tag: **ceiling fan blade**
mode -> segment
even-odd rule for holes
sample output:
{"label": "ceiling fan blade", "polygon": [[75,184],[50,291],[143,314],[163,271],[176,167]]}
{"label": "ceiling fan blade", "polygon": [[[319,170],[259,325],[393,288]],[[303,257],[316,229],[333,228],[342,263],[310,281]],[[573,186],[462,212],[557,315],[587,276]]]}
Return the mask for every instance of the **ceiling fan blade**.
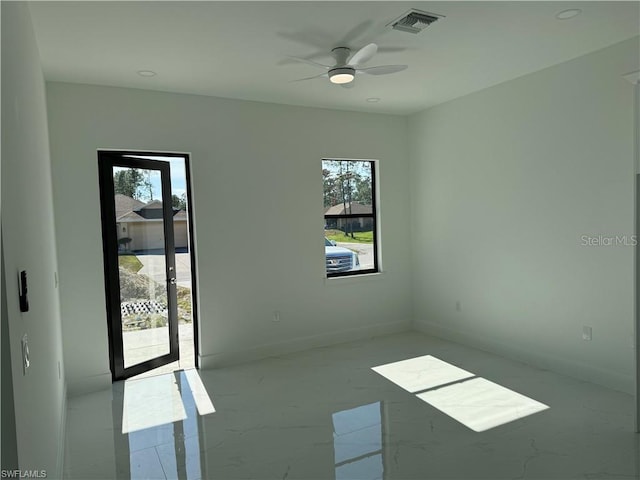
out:
{"label": "ceiling fan blade", "polygon": [[322,64],[311,60],[299,57],[289,56],[286,57],[295,61],[308,64],[326,69],[332,68],[330,67],[332,66]]}
{"label": "ceiling fan blade", "polygon": [[384,66],[378,66],[366,68],[362,68],[356,69],[357,73],[362,73],[370,75],[383,75],[395,73],[402,71],[409,67],[406,65],[386,65]]}
{"label": "ceiling fan blade", "polygon": [[369,61],[376,53],[378,48],[375,43],[370,43],[359,50],[351,57],[349,61],[349,65],[356,67]]}
{"label": "ceiling fan blade", "polygon": [[302,78],[294,80],[289,81],[289,83],[298,82],[303,81],[310,80],[323,77],[328,77],[328,73],[323,73],[321,74],[309,77]]}

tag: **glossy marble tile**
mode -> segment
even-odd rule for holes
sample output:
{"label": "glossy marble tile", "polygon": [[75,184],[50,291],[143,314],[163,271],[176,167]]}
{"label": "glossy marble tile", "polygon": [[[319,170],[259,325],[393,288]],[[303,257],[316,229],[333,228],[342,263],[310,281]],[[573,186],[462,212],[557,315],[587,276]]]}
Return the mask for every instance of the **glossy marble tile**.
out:
{"label": "glossy marble tile", "polygon": [[[640,437],[633,432],[633,398],[629,395],[417,333],[406,333],[306,351],[227,368],[199,371],[202,383],[216,408],[214,413],[200,416],[189,380],[184,374],[173,374],[187,418],[162,425],[122,434],[124,385],[118,382],[110,390],[70,399],[68,406],[65,469],[65,478],[152,478],[217,479],[520,479],[553,480],[578,479],[638,479],[640,472]],[[373,371],[373,367],[428,355],[551,407],[545,410],[478,433]]]}

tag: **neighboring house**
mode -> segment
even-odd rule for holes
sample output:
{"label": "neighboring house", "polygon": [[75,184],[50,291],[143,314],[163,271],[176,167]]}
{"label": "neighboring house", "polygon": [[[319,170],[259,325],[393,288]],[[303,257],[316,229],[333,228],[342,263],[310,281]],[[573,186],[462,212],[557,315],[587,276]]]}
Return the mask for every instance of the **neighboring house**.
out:
{"label": "neighboring house", "polygon": [[[164,248],[164,241],[162,217],[162,202],[157,200],[145,203],[122,194],[115,194],[116,221],[118,234],[118,239],[130,238],[131,242],[126,245],[126,249],[134,251]],[[174,210],[174,241],[176,249],[188,247],[187,220],[186,210]]]}
{"label": "neighboring house", "polygon": [[[357,218],[325,218],[326,228],[337,229],[345,231],[367,231],[372,229],[373,221],[372,217],[359,217]],[[352,214],[356,215],[360,214],[367,215],[372,215],[372,206],[362,204],[355,202],[340,203],[330,207],[325,210],[325,216],[330,215],[348,215]]]}

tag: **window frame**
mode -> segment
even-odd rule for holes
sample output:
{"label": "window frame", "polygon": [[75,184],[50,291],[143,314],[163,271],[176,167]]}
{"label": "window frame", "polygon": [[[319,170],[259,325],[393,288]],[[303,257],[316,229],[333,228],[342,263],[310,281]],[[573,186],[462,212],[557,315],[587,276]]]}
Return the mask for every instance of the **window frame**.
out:
{"label": "window frame", "polygon": [[322,160],[322,167],[324,171],[324,161],[355,162],[366,162],[370,164],[371,170],[371,202],[372,212],[369,214],[324,214],[323,217],[325,228],[329,219],[370,218],[372,223],[373,251],[373,267],[371,268],[329,273],[326,270],[326,254],[325,257],[325,276],[330,279],[335,278],[353,277],[354,276],[376,274],[380,273],[379,251],[378,242],[379,237],[378,232],[378,173],[377,171],[378,161],[374,159],[333,158],[325,156]]}

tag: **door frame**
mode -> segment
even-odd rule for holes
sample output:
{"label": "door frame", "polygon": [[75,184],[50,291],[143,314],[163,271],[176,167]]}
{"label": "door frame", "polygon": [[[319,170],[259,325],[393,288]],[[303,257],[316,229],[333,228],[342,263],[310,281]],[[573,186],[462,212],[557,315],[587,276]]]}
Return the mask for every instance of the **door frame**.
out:
{"label": "door frame", "polygon": [[[117,258],[112,260],[113,252],[108,248],[117,236],[115,229],[113,205],[114,192],[113,181],[102,180],[113,176],[112,165],[125,166],[135,163],[135,167],[144,168],[145,163],[154,168],[163,163],[169,171],[169,163],[161,160],[136,159],[127,159],[126,156],[158,156],[170,158],[182,158],[185,163],[185,181],[188,207],[187,211],[191,272],[191,289],[194,359],[196,368],[199,367],[198,319],[196,281],[195,247],[190,168],[190,157],[189,153],[108,149],[100,149],[97,151],[102,219],[102,230],[104,254],[105,284],[105,299],[109,299],[106,306],[107,310],[110,366],[113,381],[119,380],[133,376],[166,363],[162,360],[167,355],[124,369],[123,358],[116,359],[115,342],[122,346],[122,332],[111,318],[120,318],[119,301],[119,279],[117,273]],[[178,325],[176,320],[175,336],[170,330],[171,353],[179,351]],[[171,235],[173,239],[173,229],[169,232],[165,224],[165,243]],[[163,205],[165,215],[172,211],[171,204]],[[102,207],[105,197],[110,200],[107,211]],[[167,198],[171,198],[170,184]],[[166,194],[163,188],[163,197]],[[114,278],[117,284],[113,285]]]}
{"label": "door frame", "polygon": [[[636,71],[624,76],[633,84],[633,112],[634,116],[633,120],[634,130],[634,162],[635,184],[634,194],[635,224],[636,243],[640,237],[640,71]],[[634,251],[635,260],[634,264],[635,268],[634,323],[635,376],[635,406],[634,410],[635,424],[635,432],[640,434],[640,246],[637,242]]]}

